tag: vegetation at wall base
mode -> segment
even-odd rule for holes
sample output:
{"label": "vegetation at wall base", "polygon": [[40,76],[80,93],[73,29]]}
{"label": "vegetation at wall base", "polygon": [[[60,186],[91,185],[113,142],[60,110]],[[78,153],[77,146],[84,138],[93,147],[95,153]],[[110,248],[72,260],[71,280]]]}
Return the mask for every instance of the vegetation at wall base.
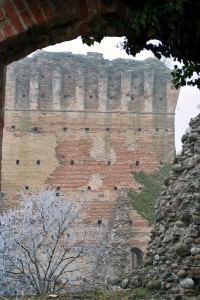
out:
{"label": "vegetation at wall base", "polygon": [[132,289],[128,289],[124,290],[122,289],[117,291],[105,290],[100,290],[97,292],[96,293],[97,298],[93,298],[93,300],[138,300],[142,299],[146,300],[151,299],[153,295],[148,289],[141,287],[133,290]]}
{"label": "vegetation at wall base", "polygon": [[[59,295],[55,298],[52,298],[47,295],[42,296],[38,297],[30,296],[24,296],[18,297],[18,299],[23,300],[45,300],[50,299],[65,300],[148,300],[152,298],[154,296],[148,289],[140,287],[141,288],[136,288],[135,290],[129,289],[124,290],[122,289],[114,291],[110,290],[101,289],[97,289],[92,291],[84,291],[80,293],[76,293],[72,294],[70,293]],[[12,300],[16,300],[16,297],[11,297],[6,299]],[[5,298],[0,298],[0,300],[5,300]]]}
{"label": "vegetation at wall base", "polygon": [[134,172],[133,175],[137,182],[144,186],[141,191],[137,192],[133,190],[129,190],[129,196],[131,200],[133,208],[136,209],[139,214],[143,217],[148,220],[151,225],[154,221],[154,207],[156,199],[159,197],[161,190],[162,185],[164,180],[168,175],[171,169],[170,165],[166,164],[161,167],[158,171],[152,174],[148,174],[143,171],[138,172]]}

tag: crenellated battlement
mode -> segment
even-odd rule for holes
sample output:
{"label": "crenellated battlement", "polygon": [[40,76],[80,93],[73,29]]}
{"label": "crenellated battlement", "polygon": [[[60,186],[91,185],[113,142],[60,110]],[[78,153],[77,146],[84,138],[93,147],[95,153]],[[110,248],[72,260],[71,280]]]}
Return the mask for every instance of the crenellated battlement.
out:
{"label": "crenellated battlement", "polygon": [[134,113],[174,113],[178,92],[172,87],[170,71],[164,64],[153,58],[149,58],[144,61],[117,59],[110,61],[104,59],[102,54],[89,52],[87,55],[75,55],[70,52],[58,53],[53,53],[42,51],[37,51],[32,57],[28,57],[20,61],[9,66],[7,78],[7,94],[6,109],[21,110],[69,111],[127,112]]}

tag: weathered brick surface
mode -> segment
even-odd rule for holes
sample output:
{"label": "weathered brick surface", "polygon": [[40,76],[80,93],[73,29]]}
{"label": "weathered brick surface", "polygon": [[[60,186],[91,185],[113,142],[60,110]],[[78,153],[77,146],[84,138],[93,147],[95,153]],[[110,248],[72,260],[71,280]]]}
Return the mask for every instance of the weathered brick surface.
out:
{"label": "weathered brick surface", "polygon": [[[168,162],[173,158],[174,150],[174,113],[178,92],[172,88],[171,83],[170,71],[161,63],[154,59],[149,59],[144,62],[120,59],[112,61],[104,60],[101,54],[75,55],[68,53],[51,53],[39,52],[31,58],[27,58],[9,66],[7,78],[5,124],[3,150],[2,191],[11,196],[9,204],[14,205],[18,201],[16,195],[25,189],[39,189],[50,186],[60,187],[61,192],[73,196],[78,193],[83,200],[88,203],[87,212],[87,223],[96,225],[99,219],[104,224],[108,224],[115,217],[118,221],[119,213],[116,217],[116,208],[121,192],[130,188],[138,190],[141,185],[134,180],[132,172],[143,170],[147,172],[155,172],[163,162]],[[126,233],[126,242],[130,249],[136,245],[145,252],[149,230],[148,222],[143,219],[133,209],[126,209],[124,216],[131,222]],[[127,263],[131,261],[129,256]]]}
{"label": "weathered brick surface", "polygon": [[[48,0],[44,1],[34,0],[2,0],[0,3],[0,47],[1,65],[1,74],[2,78],[1,91],[1,106],[2,104],[1,114],[3,114],[4,96],[4,88],[5,74],[4,70],[6,65],[16,60],[24,57],[37,49],[64,41],[73,39],[81,35],[86,35],[95,37],[112,36],[128,36],[129,29],[125,25],[124,19],[128,11],[127,7],[123,0],[117,1],[112,1],[106,8],[103,0],[92,0],[84,1],[86,8],[87,15],[81,13],[81,8],[83,1],[75,0],[62,0],[58,1]],[[107,17],[114,14],[118,22],[112,22],[113,18]],[[121,25],[115,28],[115,23]]]}

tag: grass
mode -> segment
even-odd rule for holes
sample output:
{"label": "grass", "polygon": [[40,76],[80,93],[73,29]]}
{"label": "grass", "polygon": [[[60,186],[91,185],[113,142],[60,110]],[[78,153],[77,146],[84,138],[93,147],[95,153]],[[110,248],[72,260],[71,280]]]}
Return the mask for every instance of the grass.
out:
{"label": "grass", "polygon": [[152,295],[148,289],[144,288],[138,288],[134,290],[126,289],[128,290],[112,291],[101,291],[98,297],[99,298],[93,299],[96,300],[137,300],[144,299],[148,300],[152,298]]}
{"label": "grass", "polygon": [[[152,297],[152,295],[148,289],[144,288],[138,288],[134,290],[129,289],[116,291],[109,290],[105,290],[97,289],[93,291],[91,291],[79,293],[75,295],[65,295],[59,296],[54,300],[107,300],[150,300]],[[7,299],[14,300],[18,299],[19,300],[46,300],[51,299],[47,296],[43,296],[37,297],[30,296],[28,297],[17,297],[7,298]],[[5,300],[5,298],[0,298],[0,299],[4,300]]]}
{"label": "grass", "polygon": [[151,225],[154,221],[154,207],[156,199],[159,197],[161,191],[161,187],[165,178],[167,177],[171,169],[171,165],[164,165],[164,166],[160,168],[160,170],[152,174],[147,174],[143,171],[133,173],[134,178],[141,184],[143,185],[141,192],[137,192],[132,190],[129,192],[129,196],[131,199],[132,205],[134,209],[136,209],[139,214],[149,221]]}

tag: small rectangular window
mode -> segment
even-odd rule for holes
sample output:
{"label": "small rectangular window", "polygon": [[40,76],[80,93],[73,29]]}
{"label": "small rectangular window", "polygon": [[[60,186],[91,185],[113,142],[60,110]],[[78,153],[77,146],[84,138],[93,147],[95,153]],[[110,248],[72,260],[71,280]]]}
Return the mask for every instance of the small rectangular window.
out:
{"label": "small rectangular window", "polygon": [[37,160],[37,165],[40,165],[40,160]]}
{"label": "small rectangular window", "polygon": [[37,132],[38,130],[38,128],[37,127],[33,127],[33,129],[32,127],[30,131],[33,132]]}
{"label": "small rectangular window", "polygon": [[158,130],[160,129],[156,128],[156,132],[160,131]]}
{"label": "small rectangular window", "polygon": [[28,190],[29,188],[29,186],[25,186],[25,189]]}
{"label": "small rectangular window", "polygon": [[165,132],[168,132],[168,129],[166,127]]}
{"label": "small rectangular window", "polygon": [[106,131],[110,131],[110,128],[106,128]]}
{"label": "small rectangular window", "polygon": [[85,128],[85,131],[89,131],[89,128]]}
{"label": "small rectangular window", "polygon": [[74,165],[74,160],[71,160],[71,165]]}
{"label": "small rectangular window", "polygon": [[135,165],[138,166],[139,166],[140,162],[141,161],[137,160],[136,161]]}
{"label": "small rectangular window", "polygon": [[16,159],[16,164],[20,165],[19,164],[19,162],[21,161],[17,160]]}
{"label": "small rectangular window", "polygon": [[102,224],[102,220],[98,220],[98,225],[101,225]]}
{"label": "small rectangular window", "polygon": [[12,125],[11,128],[14,129],[15,129],[15,125]]}

